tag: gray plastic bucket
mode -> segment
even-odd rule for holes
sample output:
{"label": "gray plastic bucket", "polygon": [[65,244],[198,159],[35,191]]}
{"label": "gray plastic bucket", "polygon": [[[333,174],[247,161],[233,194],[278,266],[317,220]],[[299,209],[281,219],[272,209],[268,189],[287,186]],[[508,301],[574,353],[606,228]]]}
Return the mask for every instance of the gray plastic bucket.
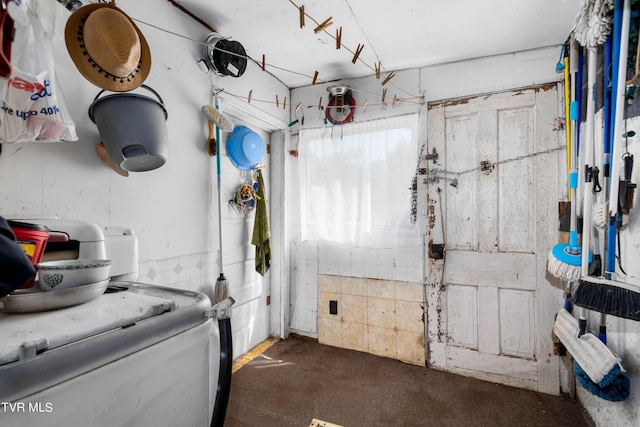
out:
{"label": "gray plastic bucket", "polygon": [[168,138],[166,126],[168,115],[162,99],[157,92],[144,84],[140,87],[152,92],[158,100],[132,92],[114,94],[100,97],[105,91],[99,92],[90,106],[88,112],[90,119],[98,126],[98,131],[111,160],[125,170],[135,172],[150,171],[158,168],[166,162],[168,148]]}

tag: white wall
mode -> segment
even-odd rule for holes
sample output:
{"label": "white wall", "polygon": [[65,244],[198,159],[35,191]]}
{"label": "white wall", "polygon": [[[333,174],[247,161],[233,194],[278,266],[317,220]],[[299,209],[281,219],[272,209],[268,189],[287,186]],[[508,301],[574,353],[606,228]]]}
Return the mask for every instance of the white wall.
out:
{"label": "white wall", "polygon": [[[133,228],[139,240],[141,282],[202,291],[210,295],[220,270],[217,219],[216,160],[207,155],[205,143],[208,133],[206,120],[199,110],[203,105],[212,104],[212,84],[224,90],[220,95],[222,108],[238,124],[245,124],[261,134],[266,144],[271,143],[268,131],[287,123],[287,111],[268,104],[244,108],[245,102],[232,96],[253,91],[253,99],[272,99],[274,93],[289,93],[286,87],[250,62],[244,75],[239,78],[221,77],[201,71],[198,62],[208,30],[167,2],[147,0],[119,0],[117,6],[135,20],[151,48],[152,68],[145,84],[156,90],[164,100],[168,114],[167,126],[169,141],[167,164],[153,171],[134,173],[125,178],[112,171],[100,161],[94,149],[100,138],[96,125],[88,118],[87,109],[100,90],[80,76],[68,55],[62,35],[69,12],[56,2],[47,2],[58,12],[58,24],[53,44],[59,89],[76,124],[79,141],[47,144],[39,143],[4,144],[0,160],[0,214],[6,217],[33,216],[53,216],[85,219],[103,227],[115,225]],[[264,279],[254,271],[254,247],[250,244],[254,214],[242,218],[226,204],[243,177],[230,162],[222,148],[222,199],[224,271],[231,285],[231,294],[236,299],[232,319],[235,357],[242,354],[269,336],[269,322],[266,299],[270,291],[269,272]],[[270,192],[270,154],[263,161],[268,196]],[[243,42],[239,34],[234,38]]]}
{"label": "white wall", "polygon": [[[342,82],[351,86],[358,104],[354,119],[359,121],[419,111],[421,123],[426,123],[427,102],[459,98],[537,85],[561,80],[562,76],[555,72],[559,47],[510,54],[396,72],[393,86],[387,84],[386,105],[380,105],[383,86],[373,77]],[[295,220],[298,216],[294,187],[290,218],[292,244],[291,261],[291,330],[313,337],[318,337],[318,274],[344,276],[346,270],[353,270],[361,258],[358,251],[353,248],[335,246],[327,252],[326,245],[299,241],[299,225]],[[636,322],[607,316],[608,347],[620,357],[631,381],[631,396],[626,402],[610,403],[593,396],[576,385],[577,396],[596,425],[628,426],[640,423],[639,386],[640,354],[637,350],[640,325]],[[318,99],[322,95],[325,105],[328,98],[325,86],[309,86],[292,90],[292,107],[300,103],[305,107],[305,127],[323,127],[324,112],[312,107],[318,104]],[[626,271],[636,282],[640,276],[640,264],[634,261],[640,254],[638,221],[633,212],[628,227],[622,234],[623,257],[627,260]],[[407,93],[425,95],[425,104],[402,102],[392,105],[389,100],[408,97]],[[559,200],[566,200],[566,181],[562,180],[558,186]],[[598,330],[599,314],[591,313],[589,321],[590,328]],[[635,154],[640,150],[638,141],[630,139],[629,150]],[[640,128],[640,117],[629,121],[629,129]],[[296,158],[290,157],[292,177],[297,175]],[[421,125],[420,145],[426,141],[426,125]],[[563,389],[566,393],[568,372],[562,372]],[[296,149],[295,128],[289,149]],[[633,182],[637,182],[638,171],[635,167]],[[344,260],[350,258],[352,263],[350,267],[346,266]],[[365,111],[362,106],[365,99],[369,102]],[[364,272],[358,277],[369,277],[370,273]],[[363,256],[371,261],[372,254]],[[397,254],[387,254],[383,259]]]}
{"label": "white wall", "polygon": [[[524,87],[558,81],[558,75],[555,71],[558,49],[550,48],[422,68],[396,71],[395,77],[383,86],[382,79],[377,79],[373,76],[340,82],[350,86],[357,105],[353,121],[363,121],[418,112],[419,122],[418,148],[426,142],[426,116],[428,112],[428,102]],[[299,205],[297,182],[292,179],[290,227],[290,235],[293,241],[291,256],[291,297],[292,301],[291,330],[317,338],[317,307],[318,299],[317,274],[415,282],[422,283],[422,265],[414,262],[422,256],[422,247],[380,250],[353,248],[342,245],[300,242]],[[292,90],[292,115],[299,119],[304,112],[304,128],[326,127],[324,111],[316,108],[321,96],[325,106],[328,101],[327,88],[332,84],[309,86]],[[297,134],[301,126],[297,124],[291,131],[292,135],[289,150],[297,150]],[[421,209],[425,207],[419,200],[418,217],[422,231],[427,229]],[[298,176],[296,157],[290,156],[291,176]],[[334,132],[340,133],[340,125],[334,127]],[[298,104],[303,105],[299,111],[294,110]]]}

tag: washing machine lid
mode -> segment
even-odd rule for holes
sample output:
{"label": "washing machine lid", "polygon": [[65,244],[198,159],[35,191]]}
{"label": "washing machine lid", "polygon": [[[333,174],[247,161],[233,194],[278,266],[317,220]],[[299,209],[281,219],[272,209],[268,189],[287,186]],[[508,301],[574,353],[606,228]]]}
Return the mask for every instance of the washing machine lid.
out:
{"label": "washing machine lid", "polygon": [[89,302],[75,306],[47,312],[24,314],[0,313],[0,377],[6,380],[0,388],[0,401],[12,402],[84,374],[170,339],[193,328],[212,325],[210,299],[201,293],[129,282],[112,282],[110,288],[116,291],[104,294]]}
{"label": "washing machine lid", "polygon": [[92,338],[109,332],[118,332],[124,328],[139,327],[143,322],[153,335],[153,319],[167,313],[177,314],[176,324],[183,324],[183,328],[188,328],[192,322],[205,321],[203,312],[209,306],[207,297],[200,293],[127,282],[112,282],[105,293],[92,301],[75,306],[56,310],[26,314],[0,313],[0,367],[10,364],[27,360],[84,340],[85,346],[90,344]]}

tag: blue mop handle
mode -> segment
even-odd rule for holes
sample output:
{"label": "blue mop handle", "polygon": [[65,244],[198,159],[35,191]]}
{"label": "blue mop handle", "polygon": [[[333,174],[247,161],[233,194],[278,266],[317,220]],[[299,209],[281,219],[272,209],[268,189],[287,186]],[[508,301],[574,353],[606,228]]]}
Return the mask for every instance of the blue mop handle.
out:
{"label": "blue mop handle", "polygon": [[[611,79],[609,77],[609,67],[613,65],[614,67],[616,66],[612,55],[612,38],[611,35],[606,39],[605,46],[605,61],[604,82],[604,115],[605,119],[603,125],[603,142],[604,146],[603,161],[603,177],[605,184],[607,184],[610,174],[610,151],[612,136],[611,116],[613,117],[612,103],[611,101],[616,90],[615,87],[609,88],[612,83]],[[605,191],[608,195],[608,190],[607,185],[604,184]],[[614,68],[611,72],[615,72]]]}

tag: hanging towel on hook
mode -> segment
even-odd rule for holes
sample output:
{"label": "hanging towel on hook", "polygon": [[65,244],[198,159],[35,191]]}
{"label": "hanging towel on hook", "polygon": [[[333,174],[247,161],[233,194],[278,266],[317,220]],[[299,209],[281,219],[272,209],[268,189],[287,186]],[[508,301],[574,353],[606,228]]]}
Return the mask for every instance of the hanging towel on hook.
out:
{"label": "hanging towel on hook", "polygon": [[255,267],[257,272],[264,276],[270,266],[271,255],[270,240],[270,231],[267,207],[267,202],[261,169],[257,170],[257,184],[258,182],[257,194],[259,197],[256,202],[254,225],[252,240],[252,244],[256,246],[255,259],[256,266]]}

